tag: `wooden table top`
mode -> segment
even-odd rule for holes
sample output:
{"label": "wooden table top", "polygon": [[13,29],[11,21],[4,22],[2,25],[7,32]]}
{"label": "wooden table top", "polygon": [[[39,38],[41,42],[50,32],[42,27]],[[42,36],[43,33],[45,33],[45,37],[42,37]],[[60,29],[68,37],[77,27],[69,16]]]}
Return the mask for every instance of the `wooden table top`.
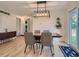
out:
{"label": "wooden table top", "polygon": [[[62,37],[62,35],[57,33],[53,33],[52,36],[53,37]],[[41,34],[32,34],[35,36],[41,36]]]}

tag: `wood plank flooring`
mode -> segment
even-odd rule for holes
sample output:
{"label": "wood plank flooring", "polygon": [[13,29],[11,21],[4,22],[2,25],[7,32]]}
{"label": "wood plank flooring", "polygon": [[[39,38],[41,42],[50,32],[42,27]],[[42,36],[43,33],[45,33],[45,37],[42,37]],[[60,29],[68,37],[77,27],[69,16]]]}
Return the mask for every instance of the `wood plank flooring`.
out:
{"label": "wood plank flooring", "polygon": [[[35,52],[36,51],[34,55],[33,51],[34,50],[28,47],[26,53],[24,53],[25,46],[24,37],[23,36],[19,36],[21,37],[17,37],[16,39],[10,41],[3,44],[0,44],[0,57],[52,57],[51,54],[49,47],[44,47],[43,52],[40,56],[40,49],[35,48]],[[64,56],[59,48],[59,45],[66,45],[66,44],[59,42],[61,41],[56,41],[60,39],[58,38],[57,40],[55,37],[54,42],[54,53],[55,53],[54,57],[64,57]]]}

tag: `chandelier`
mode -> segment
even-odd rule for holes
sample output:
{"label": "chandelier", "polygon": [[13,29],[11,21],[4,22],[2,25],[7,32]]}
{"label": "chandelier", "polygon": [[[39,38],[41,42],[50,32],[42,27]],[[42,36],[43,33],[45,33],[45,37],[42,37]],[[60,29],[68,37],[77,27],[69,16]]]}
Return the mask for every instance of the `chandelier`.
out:
{"label": "chandelier", "polygon": [[[50,13],[49,10],[46,10],[46,1],[38,1],[37,4],[37,11],[34,11],[34,17],[50,17]],[[39,7],[41,4],[44,4],[44,7],[43,8]]]}

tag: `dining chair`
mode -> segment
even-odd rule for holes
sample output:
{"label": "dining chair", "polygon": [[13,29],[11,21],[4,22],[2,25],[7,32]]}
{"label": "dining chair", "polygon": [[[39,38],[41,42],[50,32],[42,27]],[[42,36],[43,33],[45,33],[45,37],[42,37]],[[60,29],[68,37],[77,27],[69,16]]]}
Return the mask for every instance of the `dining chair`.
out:
{"label": "dining chair", "polygon": [[24,34],[26,47],[25,46],[24,54],[26,51],[26,49],[29,44],[31,47],[33,47],[34,53],[35,55],[35,50],[34,45],[36,42],[35,38],[34,37],[32,32],[25,32]]}
{"label": "dining chair", "polygon": [[40,34],[40,30],[35,30],[34,33],[36,34]]}
{"label": "dining chair", "polygon": [[42,32],[51,32],[49,30],[45,30]]}
{"label": "dining chair", "polygon": [[[41,36],[41,40],[40,38],[41,42],[41,53],[39,54],[42,54],[43,46],[47,46],[50,47],[50,50],[53,57],[54,53],[54,45],[51,43],[53,42],[52,38],[52,34],[49,32],[43,32]],[[53,48],[53,54],[52,51],[52,46]]]}

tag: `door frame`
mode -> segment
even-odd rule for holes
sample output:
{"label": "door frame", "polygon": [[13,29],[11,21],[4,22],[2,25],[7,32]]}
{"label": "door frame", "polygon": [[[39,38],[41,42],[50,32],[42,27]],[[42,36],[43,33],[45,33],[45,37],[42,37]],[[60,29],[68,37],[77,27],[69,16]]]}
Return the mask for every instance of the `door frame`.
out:
{"label": "door frame", "polygon": [[[17,22],[16,27],[17,33],[16,34],[17,36],[21,35],[21,19],[17,17],[16,20],[16,24]],[[19,30],[18,31],[18,29],[19,29]]]}

